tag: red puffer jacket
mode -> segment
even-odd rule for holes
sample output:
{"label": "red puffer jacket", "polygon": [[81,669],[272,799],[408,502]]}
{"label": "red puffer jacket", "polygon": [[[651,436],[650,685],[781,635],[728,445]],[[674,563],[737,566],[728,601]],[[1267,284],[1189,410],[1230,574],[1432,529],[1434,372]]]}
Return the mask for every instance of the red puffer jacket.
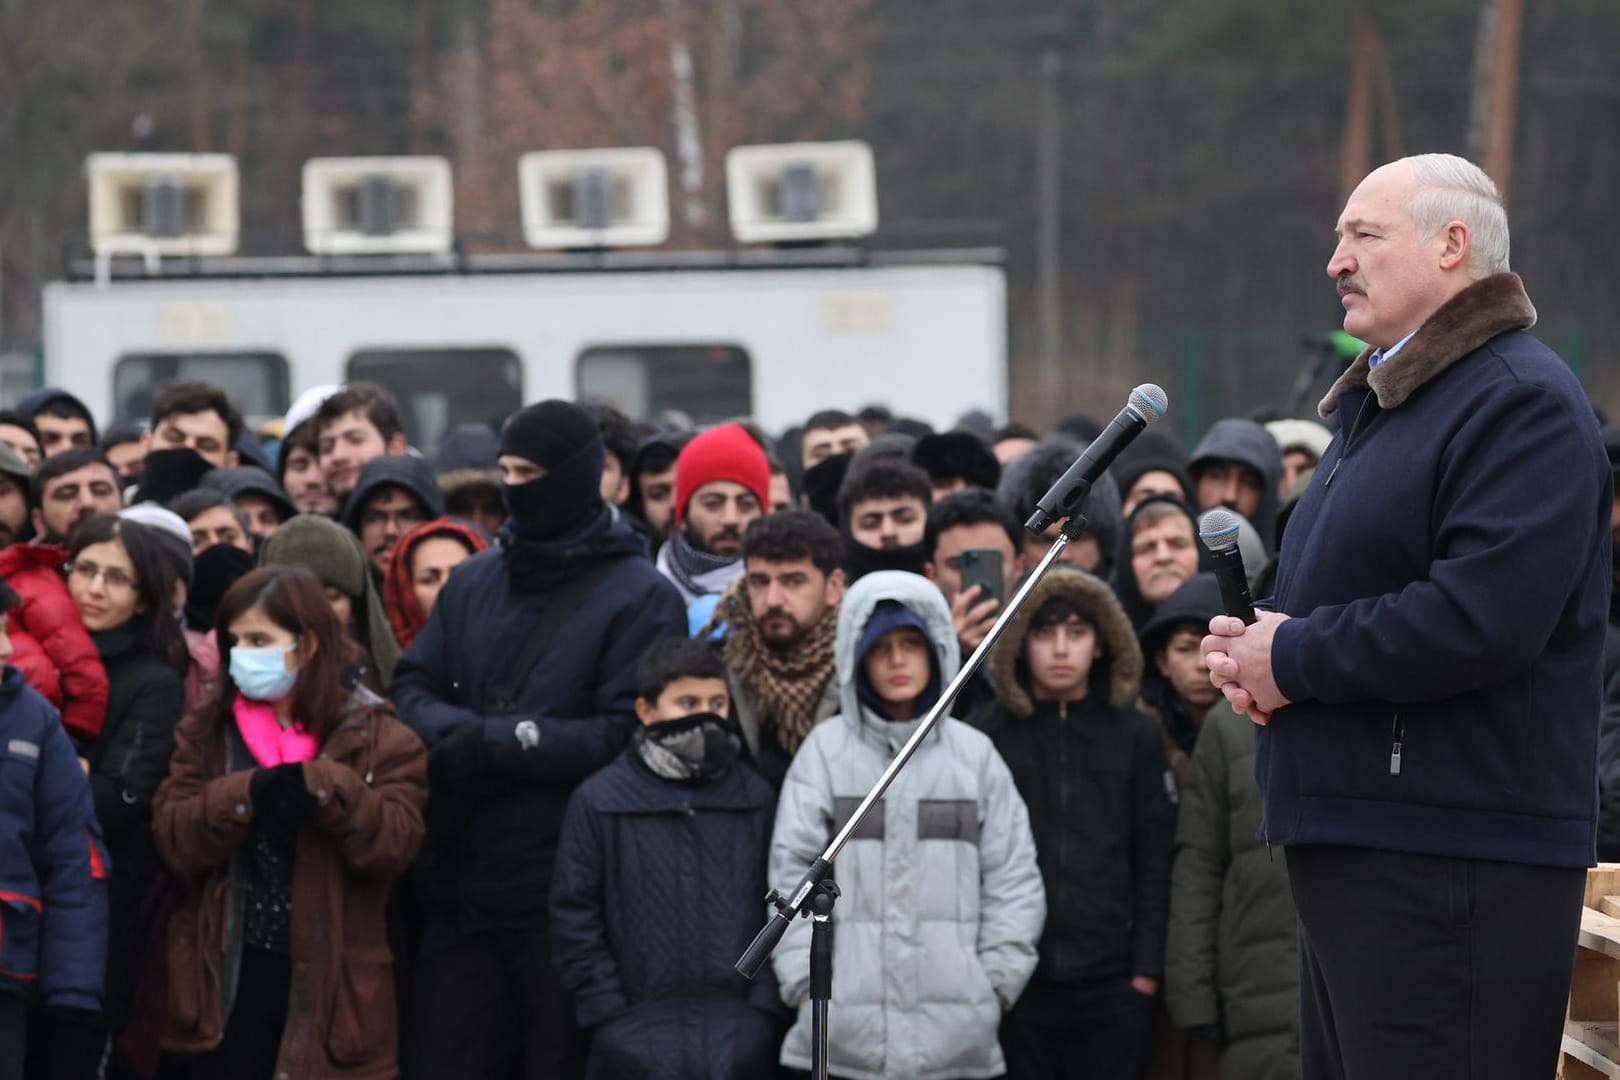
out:
{"label": "red puffer jacket", "polygon": [[105,668],[68,592],[61,570],[67,561],[65,550],[55,545],[15,544],[0,551],[0,575],[21,598],[21,606],[9,613],[9,635],[14,652],[9,662],[21,670],[27,682],[61,711],[63,724],[79,743],[94,740],[104,723],[109,689]]}

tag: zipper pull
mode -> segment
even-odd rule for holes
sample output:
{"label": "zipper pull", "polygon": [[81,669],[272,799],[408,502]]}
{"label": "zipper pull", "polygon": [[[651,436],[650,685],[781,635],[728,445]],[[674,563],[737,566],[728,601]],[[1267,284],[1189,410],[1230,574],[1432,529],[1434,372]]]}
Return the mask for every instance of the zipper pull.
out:
{"label": "zipper pull", "polygon": [[1390,760],[1390,776],[1400,776],[1402,765],[1401,759],[1402,751],[1402,745],[1400,741],[1396,741],[1393,745]]}

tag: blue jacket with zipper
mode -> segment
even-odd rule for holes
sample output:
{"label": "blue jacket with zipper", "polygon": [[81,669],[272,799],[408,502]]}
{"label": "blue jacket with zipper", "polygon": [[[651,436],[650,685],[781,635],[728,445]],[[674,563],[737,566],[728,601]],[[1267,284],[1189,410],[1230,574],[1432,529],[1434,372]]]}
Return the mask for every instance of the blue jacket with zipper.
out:
{"label": "blue jacket with zipper", "polygon": [[55,708],[25,683],[19,670],[6,664],[0,678],[0,992],[40,998],[46,1005],[98,1012],[101,1008],[108,939],[107,860],[88,782]]}
{"label": "blue jacket with zipper", "polygon": [[1264,800],[1263,838],[1272,844],[1325,843],[1553,866],[1582,867],[1594,862],[1597,738],[1604,636],[1612,571],[1609,519],[1613,482],[1594,416],[1579,382],[1558,357],[1524,330],[1536,317],[1517,277],[1505,273],[1478,281],[1438,310],[1393,358],[1371,371],[1363,354],[1322,402],[1324,417],[1337,409],[1342,423],[1288,527],[1271,608],[1294,617],[1277,630],[1271,658],[1278,687],[1290,701],[1258,735],[1256,769]]}

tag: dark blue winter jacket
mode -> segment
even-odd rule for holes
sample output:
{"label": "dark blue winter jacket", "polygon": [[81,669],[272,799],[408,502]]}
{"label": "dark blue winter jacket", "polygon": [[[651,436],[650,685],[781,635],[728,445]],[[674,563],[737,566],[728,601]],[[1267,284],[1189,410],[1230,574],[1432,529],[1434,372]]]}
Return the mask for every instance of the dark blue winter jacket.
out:
{"label": "dark blue winter jacket", "polygon": [[1581,867],[1593,862],[1602,655],[1612,572],[1610,535],[1611,473],[1591,407],[1577,379],[1555,354],[1526,332],[1535,314],[1516,276],[1500,274],[1474,284],[1438,310],[1393,359],[1369,373],[1365,355],[1339,380],[1323,409],[1336,405],[1342,426],[1289,523],[1271,607],[1295,617],[1277,630],[1271,660],[1279,689],[1291,700],[1258,735],[1256,771],[1264,796],[1263,836],[1271,843],[1327,843],[1554,866]]}
{"label": "dark blue winter jacket", "polygon": [[88,782],[54,708],[25,683],[19,670],[7,665],[0,679],[0,993],[38,994],[47,1005],[100,1012],[108,939],[107,860]]}
{"label": "dark blue winter jacket", "polygon": [[656,778],[630,750],[581,786],[572,798],[560,841],[551,895],[553,952],[563,984],[573,992],[580,1024],[593,1031],[590,1077],[657,1076],[678,1080],[763,1077],[774,1073],[780,1032],[775,982],[768,970],[750,983],[733,966],[764,922],[765,866],[776,799],[774,791],[749,765],[737,763],[719,780],[698,787]]}
{"label": "dark blue winter jacket", "polygon": [[[634,532],[607,511],[581,532],[544,546],[544,562],[556,582],[540,591],[516,591],[501,547],[477,554],[457,568],[439,596],[426,625],[399,663],[390,693],[403,721],[420,736],[430,753],[428,837],[417,868],[419,882],[431,903],[456,909],[464,929],[543,925],[558,832],[571,790],[622,751],[635,727],[636,666],[646,649],[663,638],[686,635],[686,616],[679,594],[649,563]],[[600,560],[612,561],[508,701],[504,700],[535,627],[565,578],[586,571]]]}

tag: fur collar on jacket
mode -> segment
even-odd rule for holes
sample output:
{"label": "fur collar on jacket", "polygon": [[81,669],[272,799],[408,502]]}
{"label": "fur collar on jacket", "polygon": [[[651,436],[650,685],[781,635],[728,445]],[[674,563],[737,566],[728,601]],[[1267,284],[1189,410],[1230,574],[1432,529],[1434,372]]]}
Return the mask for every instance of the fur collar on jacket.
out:
{"label": "fur collar on jacket", "polygon": [[1327,393],[1319,405],[1319,413],[1324,420],[1337,411],[1339,395],[1349,391],[1371,388],[1381,409],[1389,410],[1401,406],[1412,394],[1458,361],[1503,332],[1530,328],[1536,321],[1536,313],[1517,274],[1503,273],[1486,277],[1466,287],[1429,317],[1396,356],[1375,368],[1368,367],[1373,348],[1364,350]]}
{"label": "fur collar on jacket", "polygon": [[1064,596],[1094,624],[1109,665],[1108,703],[1118,709],[1135,706],[1143,672],[1143,658],[1130,620],[1106,583],[1084,571],[1059,566],[1048,572],[1007,626],[987,663],[997,699],[1014,714],[1025,718],[1034,711],[1034,703],[1023,680],[1019,676],[1019,661],[1033,616],[1051,597]]}

